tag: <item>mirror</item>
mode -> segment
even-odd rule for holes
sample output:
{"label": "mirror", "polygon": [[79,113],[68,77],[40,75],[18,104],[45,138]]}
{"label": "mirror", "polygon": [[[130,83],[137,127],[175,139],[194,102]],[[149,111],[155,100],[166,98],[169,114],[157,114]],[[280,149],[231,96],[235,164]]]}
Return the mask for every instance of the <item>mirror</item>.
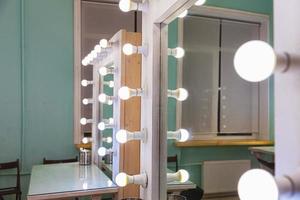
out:
{"label": "mirror", "polygon": [[[231,199],[237,198],[237,183],[241,174],[258,164],[248,149],[251,145],[265,144],[270,146],[273,136],[270,132],[270,103],[270,88],[272,88],[272,81],[268,80],[261,82],[248,82],[239,77],[234,68],[234,55],[238,48],[244,43],[251,40],[258,40],[269,41],[269,19],[273,13],[268,11],[272,6],[272,2],[263,5],[259,2],[255,3],[257,7],[263,7],[265,14],[256,14],[257,9],[252,8],[251,12],[243,12],[235,7],[232,0],[225,3],[212,1],[208,1],[203,5],[194,5],[189,8],[182,8],[171,16],[162,24],[161,35],[162,49],[161,104],[162,108],[161,117],[161,133],[167,133],[165,138],[167,149],[167,193],[180,193],[184,196],[192,194],[209,198],[222,199],[226,198]],[[242,10],[247,10],[246,4],[244,0],[240,5]],[[177,180],[173,178],[177,172]],[[188,181],[182,179],[188,176]]]}

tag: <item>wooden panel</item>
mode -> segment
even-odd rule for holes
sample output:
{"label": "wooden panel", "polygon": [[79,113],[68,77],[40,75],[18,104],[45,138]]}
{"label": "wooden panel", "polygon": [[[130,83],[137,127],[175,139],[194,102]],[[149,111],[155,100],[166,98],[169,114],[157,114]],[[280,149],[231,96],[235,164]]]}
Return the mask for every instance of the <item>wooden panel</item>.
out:
{"label": "wooden panel", "polygon": [[265,140],[189,140],[191,141],[183,142],[176,142],[176,146],[179,147],[192,147],[211,146],[259,146],[274,145],[274,143],[273,141]]}

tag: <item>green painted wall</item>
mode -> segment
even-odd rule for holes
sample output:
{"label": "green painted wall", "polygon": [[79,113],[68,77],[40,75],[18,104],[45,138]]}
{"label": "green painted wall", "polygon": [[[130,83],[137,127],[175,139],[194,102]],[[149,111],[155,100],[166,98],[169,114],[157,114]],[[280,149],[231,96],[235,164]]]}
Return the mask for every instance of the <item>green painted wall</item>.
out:
{"label": "green painted wall", "polygon": [[[248,146],[240,147],[210,147],[188,148],[177,148],[172,141],[168,141],[168,155],[172,156],[176,154],[179,156],[179,162],[180,168],[184,168],[190,172],[190,180],[200,186],[201,186],[201,172],[202,162],[206,160],[228,160],[251,159],[253,167],[257,166],[257,163],[253,156],[249,153]],[[228,0],[224,1],[216,0],[207,0],[206,6],[211,6],[234,9],[258,13],[265,14],[270,16],[270,41],[272,44],[273,38],[273,0],[263,0],[265,1],[257,0]],[[176,78],[177,76],[177,60],[170,56],[168,60],[168,68],[169,74],[168,85],[169,89],[175,89],[177,82]],[[168,31],[168,46],[172,48],[176,47],[178,42],[178,24],[176,19],[173,22],[169,24]],[[168,130],[176,130],[176,103],[173,99],[169,98],[168,107]],[[270,95],[270,139],[273,140],[274,130],[274,97],[273,78],[271,78]],[[171,168],[174,166],[168,166]]]}
{"label": "green painted wall", "polygon": [[[22,183],[23,197],[26,196],[30,173],[32,165],[41,163],[43,158],[59,159],[77,156],[77,152],[73,144],[73,0],[0,0],[0,91],[1,95],[0,102],[0,163],[20,158],[22,163]],[[12,181],[12,176],[1,174],[0,179],[0,186]]]}

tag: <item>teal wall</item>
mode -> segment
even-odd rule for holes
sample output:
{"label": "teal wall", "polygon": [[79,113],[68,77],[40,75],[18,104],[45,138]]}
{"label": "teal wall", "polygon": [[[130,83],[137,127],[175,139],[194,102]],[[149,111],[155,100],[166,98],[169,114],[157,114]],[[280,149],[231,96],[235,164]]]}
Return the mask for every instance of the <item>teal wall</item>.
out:
{"label": "teal wall", "polygon": [[[168,141],[168,155],[171,156],[177,154],[179,157],[179,162],[180,168],[183,168],[189,171],[190,175],[190,180],[200,186],[201,186],[201,178],[202,162],[208,160],[227,160],[250,159],[252,162],[252,167],[256,167],[257,163],[253,156],[249,153],[248,146],[232,147],[209,147],[187,148],[178,148],[175,146],[173,141]],[[273,40],[273,0],[263,0],[265,1],[257,0],[228,0],[224,1],[216,0],[207,0],[206,6],[211,6],[234,9],[258,13],[265,14],[270,16],[270,44]],[[169,89],[175,89],[177,82],[176,78],[177,76],[177,61],[174,57],[169,57],[168,62],[168,71],[169,75],[168,84]],[[176,130],[176,101],[170,98],[169,97],[168,108],[168,130]],[[168,31],[168,47],[173,48],[177,46],[178,32],[178,21],[176,20],[169,24]],[[274,97],[273,78],[271,78],[270,85],[270,139],[273,140],[274,130]],[[171,168],[174,166],[168,166]]]}
{"label": "teal wall", "polygon": [[[77,156],[77,152],[73,144],[73,0],[0,0],[0,91],[1,95],[0,102],[0,163],[20,158],[22,163],[22,184],[23,196],[26,196],[30,173],[32,165],[41,163],[44,156],[50,159],[59,159]],[[11,176],[1,174],[0,179],[0,186],[12,181]]]}

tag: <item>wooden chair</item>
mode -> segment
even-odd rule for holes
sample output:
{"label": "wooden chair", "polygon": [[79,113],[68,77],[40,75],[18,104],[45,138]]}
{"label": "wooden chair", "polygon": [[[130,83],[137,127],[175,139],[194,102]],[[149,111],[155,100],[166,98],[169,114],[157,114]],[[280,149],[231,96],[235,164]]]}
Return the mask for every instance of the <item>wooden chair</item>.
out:
{"label": "wooden chair", "polygon": [[175,168],[177,173],[178,169],[178,159],[177,155],[173,156],[169,156],[167,159],[167,162],[170,163],[175,163]]}
{"label": "wooden chair", "polygon": [[1,188],[0,189],[0,199],[4,200],[3,196],[15,194],[16,196],[16,200],[21,200],[21,195],[20,178],[20,172],[19,163],[19,159],[17,159],[17,160],[13,162],[1,163],[0,164],[0,170],[3,170],[16,169],[17,173],[16,178],[16,185],[15,187]]}
{"label": "wooden chair", "polygon": [[76,158],[67,159],[59,160],[49,160],[45,158],[43,158],[43,164],[54,164],[63,163],[78,162],[78,156],[74,157]]}

